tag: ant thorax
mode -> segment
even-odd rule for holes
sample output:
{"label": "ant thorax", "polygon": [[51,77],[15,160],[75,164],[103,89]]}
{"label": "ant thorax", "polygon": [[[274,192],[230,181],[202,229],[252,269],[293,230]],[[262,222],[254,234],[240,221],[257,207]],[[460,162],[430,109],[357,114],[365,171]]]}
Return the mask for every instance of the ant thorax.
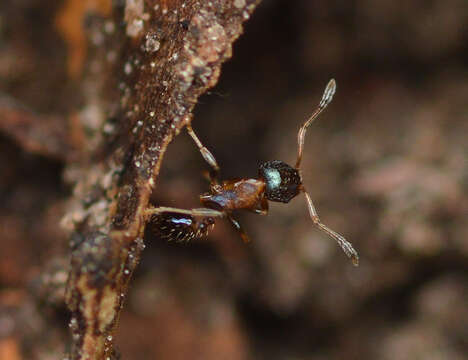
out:
{"label": "ant thorax", "polygon": [[220,184],[216,184],[211,187],[211,193],[207,193],[200,196],[201,203],[208,208],[227,211],[246,209],[258,212],[257,210],[263,210],[262,201],[264,197],[265,187],[265,182],[260,179],[237,179],[235,180],[228,180],[224,181]]}

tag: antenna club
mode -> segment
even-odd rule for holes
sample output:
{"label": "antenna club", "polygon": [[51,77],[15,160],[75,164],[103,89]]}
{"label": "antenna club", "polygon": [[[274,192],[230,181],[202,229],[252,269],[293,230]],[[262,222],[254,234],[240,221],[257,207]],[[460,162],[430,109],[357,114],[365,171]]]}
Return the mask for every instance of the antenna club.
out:
{"label": "antenna club", "polygon": [[331,102],[336,91],[336,82],[334,78],[333,78],[328,82],[323,94],[322,98],[320,102],[319,107],[323,109],[324,108]]}

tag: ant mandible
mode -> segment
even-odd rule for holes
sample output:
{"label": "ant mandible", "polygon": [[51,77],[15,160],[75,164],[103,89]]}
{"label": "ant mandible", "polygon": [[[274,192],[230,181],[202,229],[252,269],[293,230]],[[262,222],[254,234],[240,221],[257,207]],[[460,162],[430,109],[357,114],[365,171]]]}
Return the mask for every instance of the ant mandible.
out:
{"label": "ant mandible", "polygon": [[335,239],[345,253],[352,261],[356,267],[359,262],[358,254],[351,244],[342,236],[324,225],[319,218],[310,196],[302,183],[301,171],[300,167],[302,158],[305,135],[308,127],[327,106],[331,102],[336,90],[336,81],[332,78],[326,86],[321,101],[313,113],[298,131],[298,150],[296,163],[294,168],[281,161],[276,160],[264,162],[259,168],[259,178],[229,180],[219,181],[219,175],[220,167],[212,154],[201,142],[189,124],[187,130],[199,149],[204,159],[212,168],[209,173],[210,185],[210,192],[200,195],[200,201],[204,207],[188,210],[169,207],[151,207],[144,211],[154,230],[159,236],[170,240],[185,241],[206,236],[213,227],[215,222],[215,218],[225,218],[229,220],[245,242],[250,240],[237,220],[232,217],[232,211],[243,209],[262,215],[266,215],[268,211],[268,201],[287,203],[300,193],[304,193],[310,216],[315,226]]}

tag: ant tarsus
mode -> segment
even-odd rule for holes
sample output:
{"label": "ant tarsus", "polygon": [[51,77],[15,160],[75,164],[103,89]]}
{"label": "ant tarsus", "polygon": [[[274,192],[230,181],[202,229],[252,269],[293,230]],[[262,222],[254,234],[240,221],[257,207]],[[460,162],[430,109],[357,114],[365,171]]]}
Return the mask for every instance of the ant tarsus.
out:
{"label": "ant tarsus", "polygon": [[145,212],[146,217],[160,237],[181,241],[186,241],[205,236],[213,226],[216,218],[226,218],[239,233],[244,242],[248,242],[249,238],[238,221],[232,217],[232,212],[236,210],[246,210],[263,215],[268,214],[268,201],[287,203],[300,193],[304,193],[311,220],[316,227],[327,234],[336,241],[356,267],[359,263],[359,258],[358,254],[351,244],[341,235],[332,230],[322,223],[313,204],[311,197],[303,185],[300,166],[302,158],[306,131],[310,125],[328,105],[332,100],[336,90],[336,81],[332,78],[326,86],[321,101],[312,114],[300,128],[298,132],[298,150],[296,164],[294,168],[283,162],[277,160],[264,162],[259,168],[259,177],[219,181],[220,168],[214,156],[201,142],[190,125],[187,125],[187,131],[194,141],[204,159],[212,167],[209,173],[210,191],[200,196],[200,201],[204,207],[187,210],[169,207],[150,207]]}

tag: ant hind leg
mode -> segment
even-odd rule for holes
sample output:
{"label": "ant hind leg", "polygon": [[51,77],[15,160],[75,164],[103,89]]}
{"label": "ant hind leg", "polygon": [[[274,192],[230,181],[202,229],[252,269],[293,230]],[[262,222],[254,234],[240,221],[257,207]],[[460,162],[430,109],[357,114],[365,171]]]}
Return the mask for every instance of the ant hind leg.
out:
{"label": "ant hind leg", "polygon": [[169,207],[165,207],[161,206],[162,207],[150,207],[144,211],[144,215],[147,219],[153,216],[162,214],[167,213],[175,213],[184,215],[188,215],[196,217],[223,217],[225,216],[224,212],[219,211],[207,208],[182,209],[178,208]]}

